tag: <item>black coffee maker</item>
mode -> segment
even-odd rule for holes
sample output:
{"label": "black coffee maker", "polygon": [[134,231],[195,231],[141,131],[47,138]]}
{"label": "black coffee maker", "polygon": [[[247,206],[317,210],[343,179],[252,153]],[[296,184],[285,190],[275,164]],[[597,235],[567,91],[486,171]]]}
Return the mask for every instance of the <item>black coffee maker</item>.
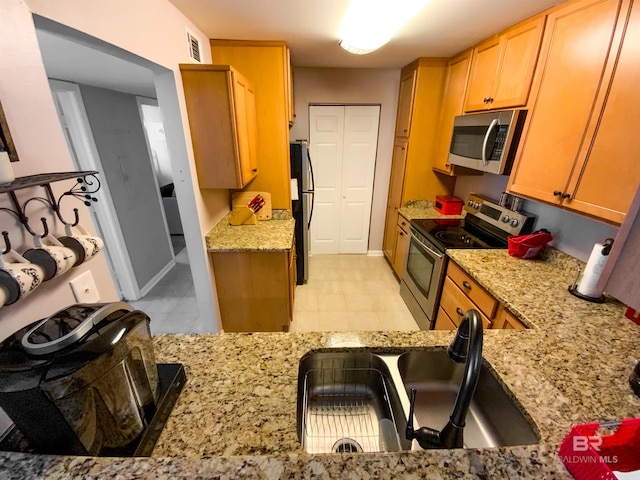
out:
{"label": "black coffee maker", "polygon": [[105,304],[83,304],[73,305],[43,320],[38,321],[20,330],[0,344],[0,405],[29,443],[30,450],[39,453],[86,455],[104,455],[130,444],[140,436],[156,406],[159,394],[158,370],[155,361],[149,326],[149,317],[123,302]]}

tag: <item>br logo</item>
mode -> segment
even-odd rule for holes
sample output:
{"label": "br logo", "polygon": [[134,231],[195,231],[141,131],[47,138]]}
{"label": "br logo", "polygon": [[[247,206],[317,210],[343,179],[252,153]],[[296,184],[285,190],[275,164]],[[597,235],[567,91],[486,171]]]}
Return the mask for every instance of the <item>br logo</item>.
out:
{"label": "br logo", "polygon": [[582,452],[586,451],[591,447],[596,451],[600,451],[600,447],[603,441],[603,437],[599,436],[573,436],[573,450],[576,452]]}

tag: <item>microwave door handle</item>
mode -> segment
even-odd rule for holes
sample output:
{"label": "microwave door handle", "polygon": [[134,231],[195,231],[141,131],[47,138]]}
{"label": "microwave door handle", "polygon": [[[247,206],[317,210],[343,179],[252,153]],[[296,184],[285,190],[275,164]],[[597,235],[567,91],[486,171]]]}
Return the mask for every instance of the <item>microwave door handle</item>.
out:
{"label": "microwave door handle", "polygon": [[420,245],[430,253],[437,258],[440,259],[442,258],[442,255],[436,252],[430,248],[422,242],[414,235],[412,235],[412,240],[413,240]]}
{"label": "microwave door handle", "polygon": [[490,135],[493,129],[497,126],[499,122],[498,119],[494,119],[489,126],[486,134],[484,139],[482,151],[482,160],[484,165],[486,166],[488,165],[487,154],[486,149],[487,151],[487,146]]}

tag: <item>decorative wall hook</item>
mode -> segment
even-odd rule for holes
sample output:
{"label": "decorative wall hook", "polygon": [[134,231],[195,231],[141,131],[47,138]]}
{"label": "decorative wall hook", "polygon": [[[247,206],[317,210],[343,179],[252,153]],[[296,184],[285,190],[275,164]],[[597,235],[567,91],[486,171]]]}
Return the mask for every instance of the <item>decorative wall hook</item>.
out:
{"label": "decorative wall hook", "polygon": [[45,217],[41,217],[41,221],[43,225],[44,229],[44,233],[39,237],[44,238],[49,234],[49,229],[46,218]]}
{"label": "decorative wall hook", "polygon": [[[65,221],[60,212],[60,202],[67,196],[71,196],[81,200],[87,207],[98,200],[94,195],[102,187],[96,171],[72,172],[41,174],[18,178],[9,185],[0,186],[0,193],[8,193],[11,199],[15,209],[0,208],[0,210],[13,214],[23,225],[32,236],[38,235],[29,225],[29,220],[26,214],[26,208],[29,203],[34,200],[40,201],[49,207],[63,224],[74,226],[79,224],[79,213],[77,208],[74,209],[74,222],[70,223]],[[14,191],[39,185],[45,189],[47,197],[32,197],[21,204]],[[56,199],[50,184],[58,181],[76,178],[76,184],[69,190],[65,192]],[[43,236],[48,235],[48,227],[45,219],[43,222],[46,232]]]}
{"label": "decorative wall hook", "polygon": [[11,249],[11,243],[9,237],[9,235],[7,231],[3,231],[2,234],[2,235],[4,238],[5,248],[2,252],[2,255],[7,254]]}

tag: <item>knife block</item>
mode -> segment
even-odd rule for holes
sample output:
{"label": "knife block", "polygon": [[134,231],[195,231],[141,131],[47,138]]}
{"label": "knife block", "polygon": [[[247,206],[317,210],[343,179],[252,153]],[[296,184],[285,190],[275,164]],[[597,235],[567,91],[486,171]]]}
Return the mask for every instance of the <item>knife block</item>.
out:
{"label": "knife block", "polygon": [[229,221],[230,225],[236,226],[243,225],[253,225],[257,224],[257,219],[254,211],[247,206],[245,206],[234,213],[234,214]]}

